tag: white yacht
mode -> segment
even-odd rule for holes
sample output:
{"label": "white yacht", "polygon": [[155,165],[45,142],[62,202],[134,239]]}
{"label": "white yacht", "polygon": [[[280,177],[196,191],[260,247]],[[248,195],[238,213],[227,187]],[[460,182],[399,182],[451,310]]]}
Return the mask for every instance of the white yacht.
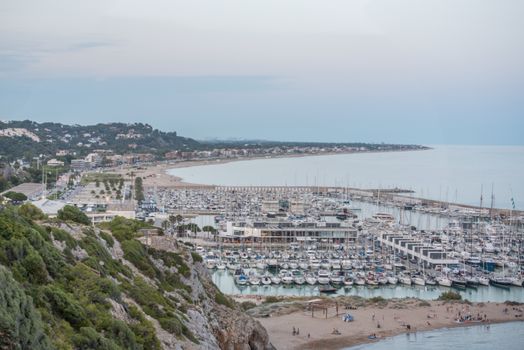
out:
{"label": "white yacht", "polygon": [[281,282],[281,278],[278,276],[272,276],[271,278],[271,282],[276,285],[279,285]]}
{"label": "white yacht", "polygon": [[[438,284],[438,285],[447,287],[451,287],[452,285],[452,281],[448,278],[444,276],[440,276],[442,277],[437,277],[436,280]],[[489,283],[489,280],[488,281]]]}
{"label": "white yacht", "polygon": [[399,277],[399,282],[405,285],[411,285],[412,283],[412,281],[410,277],[408,276],[402,275],[400,276]]}
{"label": "white yacht", "polygon": [[318,276],[317,280],[319,284],[323,284],[324,285],[329,284],[330,280],[329,276],[329,272],[325,270],[319,270],[318,272]]}
{"label": "white yacht", "polygon": [[317,283],[317,279],[314,275],[310,274],[308,274],[305,279],[306,283],[310,285],[315,285]]}
{"label": "white yacht", "polygon": [[425,286],[425,279],[423,277],[415,276],[411,278],[412,282],[416,285]]}
{"label": "white yacht", "polygon": [[270,285],[272,282],[271,277],[267,274],[262,277],[261,282],[264,285]]}
{"label": "white yacht", "polygon": [[394,285],[396,285],[398,282],[398,278],[394,276],[388,276],[387,279],[389,284]]}

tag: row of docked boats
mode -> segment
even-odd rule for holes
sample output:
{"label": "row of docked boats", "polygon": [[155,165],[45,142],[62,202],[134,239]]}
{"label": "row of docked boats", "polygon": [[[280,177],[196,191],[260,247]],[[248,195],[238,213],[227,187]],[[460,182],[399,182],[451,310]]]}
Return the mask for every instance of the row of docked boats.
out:
{"label": "row of docked boats", "polygon": [[[243,268],[239,268],[234,271],[235,282],[239,285],[324,285],[343,286],[350,287],[354,285],[361,286],[398,285],[438,285],[450,287],[455,286],[455,282],[461,284],[461,280],[454,278],[449,278],[442,276],[437,278],[433,278],[429,276],[402,274],[396,275],[391,273],[387,274],[370,272],[366,273],[359,272],[355,273],[349,273],[341,271],[330,271],[321,269],[315,272],[305,272],[298,270],[281,270],[277,273],[270,273],[268,270],[260,274],[256,270],[252,270],[247,274]],[[483,278],[481,283],[484,284]],[[464,282],[464,286],[468,285]],[[487,284],[489,285],[489,279]]]}
{"label": "row of docked boats", "polygon": [[199,251],[204,257],[204,262],[209,269],[226,270],[233,272],[240,270],[251,270],[251,280],[244,278],[236,282],[241,285],[276,284],[344,285],[348,286],[357,285],[372,285],[396,284],[425,286],[426,285],[436,285],[461,289],[492,285],[496,287],[523,286],[523,278],[516,275],[511,277],[499,277],[477,271],[473,274],[457,269],[444,269],[440,271],[419,271],[405,267],[407,262],[397,258],[388,260],[382,257],[374,258],[366,251],[356,255],[344,254],[333,252],[328,254],[317,252],[304,252],[300,255],[284,252],[280,254],[263,255],[254,251],[243,251],[227,252]]}
{"label": "row of docked boats", "polygon": [[270,273],[268,270],[261,274],[256,271],[252,270],[247,274],[243,268],[237,268],[234,272],[235,284],[240,285],[315,285],[327,286],[325,285],[350,287],[354,285],[359,286],[404,285],[432,286],[453,287],[458,289],[475,288],[479,286],[487,286],[492,285],[496,287],[507,288],[514,286],[518,286],[522,287],[522,281],[511,278],[490,278],[483,276],[478,277],[472,276],[463,277],[458,275],[433,277],[431,276],[400,274],[366,273],[350,273],[339,271],[332,272],[320,269],[316,272],[305,272],[298,270],[281,270],[277,273]]}

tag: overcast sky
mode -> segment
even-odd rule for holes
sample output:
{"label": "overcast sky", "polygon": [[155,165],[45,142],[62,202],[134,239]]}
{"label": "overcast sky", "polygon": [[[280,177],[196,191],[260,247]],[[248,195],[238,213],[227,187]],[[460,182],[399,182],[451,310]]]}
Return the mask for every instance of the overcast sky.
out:
{"label": "overcast sky", "polygon": [[1,0],[0,5],[0,120],[25,119],[83,124],[110,121],[147,122],[159,128],[195,138],[253,138],[313,141],[353,141],[415,143],[524,144],[524,0],[374,0],[147,0]]}

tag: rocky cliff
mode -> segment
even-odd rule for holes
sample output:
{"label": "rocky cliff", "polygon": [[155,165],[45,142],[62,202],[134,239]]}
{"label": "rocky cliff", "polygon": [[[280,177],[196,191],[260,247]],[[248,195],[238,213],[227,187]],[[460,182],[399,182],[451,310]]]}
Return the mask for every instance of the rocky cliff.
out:
{"label": "rocky cliff", "polygon": [[[90,227],[72,222],[45,219],[32,208],[5,207],[0,210],[0,279],[4,293],[0,293],[0,334],[9,334],[9,341],[2,348],[30,349],[37,342],[50,349],[257,349],[272,349],[266,331],[261,324],[242,312],[237,304],[218,290],[212,282],[200,256],[184,246],[180,246],[172,239],[158,234],[157,230],[140,222],[118,218],[99,227]],[[13,315],[20,309],[25,310],[19,318]],[[9,293],[4,287],[9,282]]]}

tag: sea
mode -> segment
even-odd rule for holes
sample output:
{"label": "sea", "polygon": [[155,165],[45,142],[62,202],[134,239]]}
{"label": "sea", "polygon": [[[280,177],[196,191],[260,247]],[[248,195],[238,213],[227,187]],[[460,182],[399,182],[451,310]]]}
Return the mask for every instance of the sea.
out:
{"label": "sea", "polygon": [[187,182],[205,184],[233,186],[303,186],[334,186],[364,188],[400,188],[414,191],[413,196],[472,205],[487,207],[524,209],[524,146],[491,146],[431,145],[429,150],[400,152],[362,153],[299,157],[258,159],[183,168],[170,169],[169,173],[180,177]]}
{"label": "sea", "polygon": [[378,342],[370,344],[365,344],[344,349],[346,350],[438,350],[461,349],[490,350],[496,349],[513,350],[522,350],[524,347],[524,322],[511,322],[501,324],[483,325],[419,332],[408,334],[404,334],[382,340]]}

